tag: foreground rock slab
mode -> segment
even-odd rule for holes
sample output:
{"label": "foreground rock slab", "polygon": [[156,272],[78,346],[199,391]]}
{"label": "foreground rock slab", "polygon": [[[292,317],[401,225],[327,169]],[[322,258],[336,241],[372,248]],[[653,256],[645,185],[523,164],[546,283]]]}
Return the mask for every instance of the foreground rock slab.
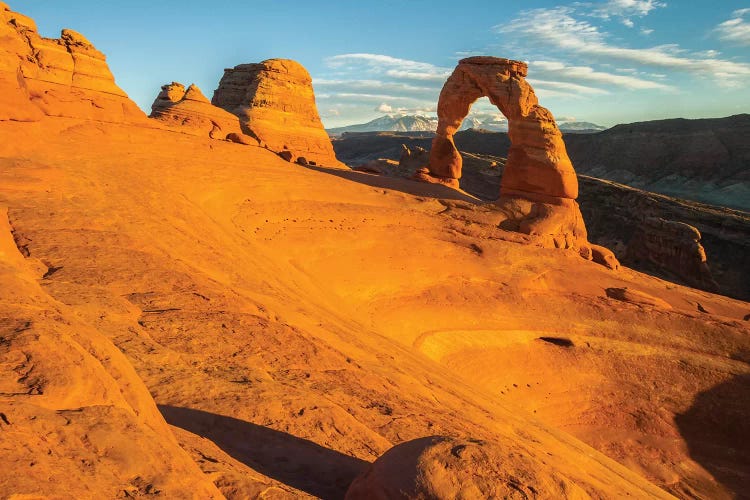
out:
{"label": "foreground rock slab", "polygon": [[581,499],[590,498],[588,494],[569,479],[557,473],[542,461],[529,458],[521,450],[509,445],[504,446],[479,440],[461,439],[436,436],[417,439],[397,445],[375,461],[366,471],[353,482],[346,495],[346,500],[444,499],[471,498],[555,498]]}

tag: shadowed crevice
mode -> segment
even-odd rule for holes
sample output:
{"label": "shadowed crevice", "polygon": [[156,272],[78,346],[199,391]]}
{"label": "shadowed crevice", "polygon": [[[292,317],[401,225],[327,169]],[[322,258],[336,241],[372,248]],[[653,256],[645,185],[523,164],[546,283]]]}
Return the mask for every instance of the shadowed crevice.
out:
{"label": "shadowed crevice", "polygon": [[691,407],[683,413],[675,416],[675,422],[687,445],[691,457],[713,475],[715,479],[742,498],[750,492],[750,374],[741,374],[697,395]]}
{"label": "shadowed crevice", "polygon": [[295,488],[324,499],[341,499],[355,477],[361,473],[369,463],[283,432],[234,418],[194,409],[159,404],[159,408],[167,423],[209,439],[229,455],[260,473]]}
{"label": "shadowed crevice", "polygon": [[429,184],[404,178],[364,173],[351,170],[347,170],[307,165],[305,168],[339,177],[351,181],[370,186],[375,188],[379,188],[402,192],[416,196],[464,201],[474,203],[482,203],[481,200],[446,186],[435,184]]}

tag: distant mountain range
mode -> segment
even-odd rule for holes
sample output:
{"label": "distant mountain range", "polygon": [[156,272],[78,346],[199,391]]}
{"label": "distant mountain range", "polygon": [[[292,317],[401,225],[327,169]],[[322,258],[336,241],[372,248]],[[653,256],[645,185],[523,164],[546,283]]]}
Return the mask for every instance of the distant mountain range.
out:
{"label": "distant mountain range", "polygon": [[[578,173],[621,183],[635,188],[684,199],[746,211],[750,210],[750,114],[741,114],[723,118],[705,119],[670,119],[617,125],[604,131],[590,134],[566,133],[565,140],[567,151]],[[430,149],[432,134],[427,132],[373,132],[368,134],[349,134],[335,139],[333,143],[338,159],[350,165],[357,165],[378,158],[399,159],[402,143],[411,148],[418,146]],[[475,130],[463,130],[455,135],[455,143],[461,152],[506,157],[510,143],[507,133]]]}
{"label": "distant mountain range", "polygon": [[[437,128],[438,118],[417,115],[385,115],[366,123],[326,129],[331,136],[338,136],[345,133],[358,132],[434,132]],[[467,116],[459,130],[467,130],[471,129],[498,132],[507,132],[507,121],[498,119],[496,115]],[[588,133],[601,131],[607,128],[602,126],[588,122],[563,121],[558,123],[560,130],[564,132]]]}

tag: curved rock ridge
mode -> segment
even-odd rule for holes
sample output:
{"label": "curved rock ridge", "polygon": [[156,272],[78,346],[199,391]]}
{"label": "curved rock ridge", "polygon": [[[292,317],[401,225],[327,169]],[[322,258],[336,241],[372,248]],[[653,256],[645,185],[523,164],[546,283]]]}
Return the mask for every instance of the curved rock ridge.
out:
{"label": "curved rock ridge", "polygon": [[232,134],[242,135],[238,117],[222,109],[212,105],[197,86],[192,84],[186,89],[183,84],[175,82],[161,86],[161,91],[152,105],[152,112],[150,117],[172,126],[179,126],[185,132],[200,135],[208,134],[212,139],[225,139]]}
{"label": "curved rock ridge", "polygon": [[428,167],[417,174],[418,179],[430,182],[438,182],[457,187],[461,176],[462,160],[453,138],[474,102],[485,95],[507,117],[511,144],[501,184],[499,206],[505,217],[499,226],[512,230],[538,236],[544,246],[577,249],[585,258],[590,258],[591,251],[588,245],[585,225],[576,201],[578,194],[578,181],[560,132],[550,111],[538,104],[538,100],[532,88],[525,79],[528,65],[520,61],[484,56],[462,59],[443,87],[438,102],[438,128],[432,145]]}
{"label": "curved rock ridge", "polygon": [[437,499],[476,498],[559,498],[580,499],[591,498],[582,488],[538,459],[531,458],[520,448],[512,444],[506,446],[479,440],[433,436],[412,440],[393,447],[380,457],[351,484],[346,496],[346,500]]}
{"label": "curved rock ridge", "polygon": [[31,121],[40,119],[43,115],[90,119],[111,122],[133,122],[145,119],[145,115],[116,84],[106,62],[106,57],[99,51],[81,34],[69,29],[62,30],[60,38],[54,39],[41,37],[33,20],[21,14],[11,11],[7,5],[0,3],[0,119]]}
{"label": "curved rock ridge", "polygon": [[327,166],[342,166],[336,158],[330,139],[323,126],[317,111],[311,77],[305,68],[297,62],[286,59],[271,59],[255,64],[242,64],[226,70],[212,98],[211,103],[238,116],[244,132],[261,140],[272,150],[277,152],[290,151],[292,157],[302,157]]}

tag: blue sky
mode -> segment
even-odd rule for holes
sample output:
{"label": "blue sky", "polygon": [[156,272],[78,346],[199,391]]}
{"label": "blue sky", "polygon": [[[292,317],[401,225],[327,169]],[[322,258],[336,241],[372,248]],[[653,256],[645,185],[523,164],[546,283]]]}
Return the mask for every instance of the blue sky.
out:
{"label": "blue sky", "polygon": [[[591,121],[602,125],[674,117],[714,117],[750,112],[750,0],[690,1],[683,0],[515,1],[484,0],[336,1],[242,1],[66,0],[9,0],[12,9],[34,17],[43,36],[58,36],[61,27],[80,31],[106,54],[118,84],[147,112],[161,85],[173,81],[198,84],[210,98],[225,67],[279,56],[300,61],[312,74],[319,111],[327,127],[363,122],[387,113],[433,114],[442,83],[460,58],[482,54],[529,61],[529,77],[543,106],[548,107],[559,120]],[[479,117],[498,112],[483,98],[471,110]]]}

